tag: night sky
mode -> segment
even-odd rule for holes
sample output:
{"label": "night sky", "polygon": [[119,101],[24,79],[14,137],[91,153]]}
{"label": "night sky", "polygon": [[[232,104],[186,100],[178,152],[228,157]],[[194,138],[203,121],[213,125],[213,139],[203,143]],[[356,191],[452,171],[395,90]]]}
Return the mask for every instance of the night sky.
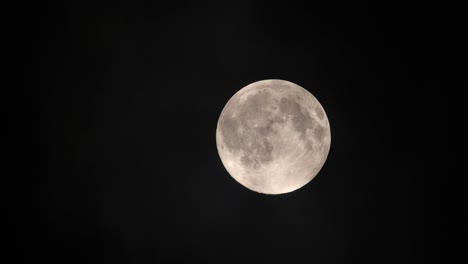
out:
{"label": "night sky", "polygon": [[[77,1],[51,2],[19,3],[15,38],[17,114],[13,126],[20,139],[12,155],[20,157],[15,164],[19,175],[12,180],[20,188],[18,205],[14,207],[14,242],[19,262],[32,263],[45,259],[47,263],[423,263],[445,259],[442,247],[448,242],[441,219],[445,213],[442,199],[447,176],[449,125],[446,121],[451,96],[446,84],[453,55],[450,42],[450,22],[444,18],[446,9],[424,2],[414,4],[338,2],[295,4],[291,1],[259,3],[253,1],[172,3],[125,1]],[[322,104],[330,120],[332,143],[328,158],[318,177],[302,188],[289,194],[274,196],[255,193],[238,184],[225,170],[217,153],[215,135],[218,117],[229,98],[246,85],[262,79],[284,79],[300,85],[312,93]]]}

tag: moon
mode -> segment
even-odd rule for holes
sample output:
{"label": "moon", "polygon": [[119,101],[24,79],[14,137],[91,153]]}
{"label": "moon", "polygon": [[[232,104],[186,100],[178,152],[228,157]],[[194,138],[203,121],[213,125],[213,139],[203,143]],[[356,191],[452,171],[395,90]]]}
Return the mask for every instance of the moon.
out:
{"label": "moon", "polygon": [[241,89],[231,97],[223,109],[218,120],[216,132],[216,139],[217,149],[222,162],[227,171],[238,183],[255,192],[266,194],[282,194],[294,191],[302,187],[312,180],[320,171],[326,160],[330,149],[331,139],[330,125],[326,114],[321,104],[309,91],[294,83],[284,80],[272,79],[254,82]]}

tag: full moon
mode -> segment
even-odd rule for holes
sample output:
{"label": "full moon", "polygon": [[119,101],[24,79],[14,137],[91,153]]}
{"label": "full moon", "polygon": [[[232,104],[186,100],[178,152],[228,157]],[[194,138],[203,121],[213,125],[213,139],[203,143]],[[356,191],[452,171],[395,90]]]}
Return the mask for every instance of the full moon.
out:
{"label": "full moon", "polygon": [[246,86],[233,95],[227,103],[221,113],[217,124],[216,137],[217,150],[224,166],[230,175],[243,186],[255,192],[267,194],[281,194],[294,191],[304,186],[316,176],[324,165],[330,149],[331,139],[330,125],[326,114],[320,103],[311,93],[300,86],[289,81],[272,79],[255,82]]}

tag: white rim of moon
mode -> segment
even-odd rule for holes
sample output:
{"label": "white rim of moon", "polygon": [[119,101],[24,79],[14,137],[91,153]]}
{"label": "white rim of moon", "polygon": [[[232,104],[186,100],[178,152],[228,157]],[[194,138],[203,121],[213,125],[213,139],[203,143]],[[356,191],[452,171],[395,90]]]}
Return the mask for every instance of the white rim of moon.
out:
{"label": "white rim of moon", "polygon": [[292,192],[302,187],[312,180],[319,172],[327,159],[331,143],[331,135],[329,122],[325,111],[319,102],[309,91],[294,83],[284,80],[273,79],[254,82],[241,89],[231,97],[222,111],[217,124],[216,137],[217,150],[224,166],[231,176],[242,185],[255,192],[267,194],[280,194]]}

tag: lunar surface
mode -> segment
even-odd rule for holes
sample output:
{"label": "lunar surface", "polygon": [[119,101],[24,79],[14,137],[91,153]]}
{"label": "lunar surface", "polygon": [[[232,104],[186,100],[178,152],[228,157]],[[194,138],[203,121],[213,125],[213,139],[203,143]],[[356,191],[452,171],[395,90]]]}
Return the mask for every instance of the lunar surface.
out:
{"label": "lunar surface", "polygon": [[282,80],[263,80],[251,84],[238,91],[227,103],[222,111],[217,124],[216,139],[217,148],[222,162],[229,174],[238,182],[247,188],[258,193],[271,194],[281,194],[294,191],[304,186],[316,176],[324,164],[329,152],[331,141],[330,125],[324,109],[316,98],[308,91],[296,84]]}

